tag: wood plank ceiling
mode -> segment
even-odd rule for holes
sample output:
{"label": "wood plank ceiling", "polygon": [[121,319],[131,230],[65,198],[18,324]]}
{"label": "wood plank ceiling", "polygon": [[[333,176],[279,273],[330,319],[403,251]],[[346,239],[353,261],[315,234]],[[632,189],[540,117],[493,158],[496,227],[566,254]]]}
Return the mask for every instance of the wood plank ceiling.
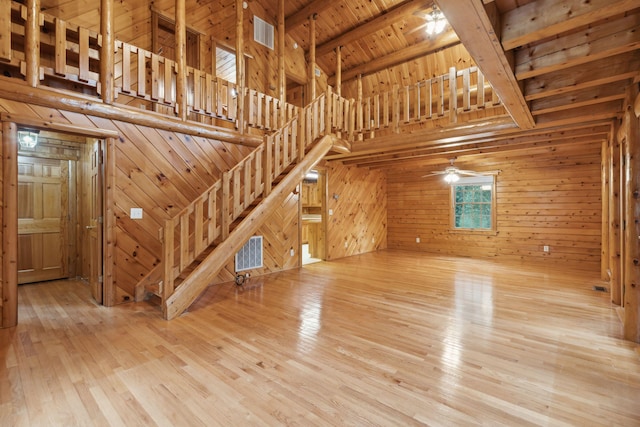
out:
{"label": "wood plank ceiling", "polygon": [[[354,143],[354,152],[346,162],[371,167],[400,167],[434,157],[441,161],[452,155],[477,154],[493,150],[534,147],[542,140],[572,143],[591,141],[598,143],[607,138],[612,120],[621,116],[626,88],[640,81],[640,0],[482,0],[442,0],[437,2],[451,25],[436,39],[426,36],[424,15],[432,9],[433,2],[429,0],[342,0],[329,2],[322,0],[285,1],[286,31],[305,51],[309,50],[308,17],[316,12],[317,65],[329,76],[329,84],[334,82],[336,62],[335,47],[342,46],[342,73],[345,92],[351,96],[355,96],[353,78],[362,73],[364,94],[386,90],[396,84],[408,84],[446,72],[451,65],[461,68],[477,64],[497,91],[518,127],[483,128],[481,132],[462,135],[458,131],[431,133],[415,131],[400,138],[389,137],[376,146]],[[271,0],[266,10],[276,11],[277,1]]]}

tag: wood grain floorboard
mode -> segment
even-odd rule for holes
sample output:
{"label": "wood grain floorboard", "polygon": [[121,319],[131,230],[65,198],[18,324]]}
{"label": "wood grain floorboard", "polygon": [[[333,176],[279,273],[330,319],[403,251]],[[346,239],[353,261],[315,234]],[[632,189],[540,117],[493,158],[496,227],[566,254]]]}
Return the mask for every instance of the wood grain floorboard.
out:
{"label": "wood grain floorboard", "polygon": [[242,289],[230,283],[210,287],[186,314],[171,322],[162,320],[158,308],[147,302],[105,308],[92,303],[88,286],[78,281],[59,281],[19,287],[19,326],[0,331],[0,426],[124,426],[339,425],[456,425],[555,426],[640,426],[640,354],[636,345],[621,339],[621,324],[607,294],[594,291],[598,274],[522,264],[500,264],[495,261],[440,257],[402,251],[380,251],[251,279]]}

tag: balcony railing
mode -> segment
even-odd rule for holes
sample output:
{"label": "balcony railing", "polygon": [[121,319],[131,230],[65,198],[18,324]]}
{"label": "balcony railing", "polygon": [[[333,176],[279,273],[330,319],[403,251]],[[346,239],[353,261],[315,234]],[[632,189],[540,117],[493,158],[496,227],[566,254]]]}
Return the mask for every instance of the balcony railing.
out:
{"label": "balcony railing", "polygon": [[[198,69],[186,67],[185,85],[186,111],[182,116],[179,111],[177,87],[179,78],[177,65],[175,61],[116,39],[113,48],[113,75],[113,102],[201,123],[231,127],[243,132],[245,125],[269,134],[283,127],[301,112],[299,108],[256,90],[245,88]],[[422,80],[416,83],[358,99],[346,99],[333,94],[325,101],[333,104],[332,127],[345,130],[338,136],[349,141],[368,139],[380,133],[399,132],[401,127],[436,119],[448,119],[448,123],[457,123],[461,114],[499,105],[500,101],[490,85],[476,66],[462,70],[450,69],[448,74]],[[74,25],[39,11],[37,23],[40,52],[26,49],[29,24],[26,6],[9,0],[0,0],[0,17],[10,17],[10,22],[0,26],[0,71],[12,77],[25,78],[29,64],[37,63],[37,85],[74,91],[101,101],[106,89],[101,87],[101,59],[104,49],[102,36],[94,31]]]}

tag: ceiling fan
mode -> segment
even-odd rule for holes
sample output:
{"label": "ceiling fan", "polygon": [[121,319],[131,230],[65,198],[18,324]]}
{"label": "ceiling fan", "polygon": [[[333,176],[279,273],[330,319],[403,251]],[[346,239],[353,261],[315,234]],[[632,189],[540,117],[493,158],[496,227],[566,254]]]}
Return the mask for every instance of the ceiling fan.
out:
{"label": "ceiling fan", "polygon": [[432,171],[431,173],[422,176],[423,178],[438,175],[444,175],[444,180],[448,183],[453,183],[457,182],[460,178],[460,176],[479,176],[496,175],[500,172],[499,170],[479,172],[470,170],[465,170],[457,168],[454,164],[455,158],[453,158],[449,160],[451,164],[443,170],[439,171]]}

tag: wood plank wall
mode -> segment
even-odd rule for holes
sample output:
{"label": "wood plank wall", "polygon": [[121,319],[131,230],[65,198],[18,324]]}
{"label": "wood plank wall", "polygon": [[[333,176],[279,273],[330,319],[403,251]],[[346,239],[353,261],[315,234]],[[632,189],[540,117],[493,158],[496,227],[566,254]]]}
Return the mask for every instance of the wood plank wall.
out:
{"label": "wood plank wall", "polygon": [[[159,230],[167,219],[174,215],[194,198],[221,176],[222,172],[233,166],[249,152],[250,148],[199,137],[194,137],[121,122],[0,99],[0,111],[28,117],[53,120],[57,122],[93,129],[97,128],[117,131],[121,136],[116,145],[116,185],[114,210],[116,217],[116,242],[115,265],[117,303],[133,299],[135,284],[157,264],[161,257],[161,244],[159,238]],[[132,207],[143,208],[144,215],[142,220],[133,220],[128,216]]]}
{"label": "wood plank wall", "polygon": [[328,216],[327,231],[327,260],[336,259],[387,248],[387,181],[384,172],[364,168],[348,167],[337,161],[324,163],[327,169],[328,188],[327,210],[332,210],[334,215]]}
{"label": "wood plank wall", "polygon": [[[494,257],[506,260],[516,260],[562,264],[598,272],[600,268],[601,218],[600,144],[582,145],[557,145],[531,151],[490,155],[474,161],[456,161],[456,165],[462,169],[485,170],[501,169],[497,182],[497,235],[454,234],[449,232],[450,188],[440,177],[420,178],[429,171],[443,169],[446,165],[416,168],[412,171],[389,171],[388,176],[388,244],[390,248],[404,249],[458,256],[479,257]],[[544,244],[550,246],[550,253],[543,252]],[[416,237],[420,237],[421,242],[416,244]]]}

